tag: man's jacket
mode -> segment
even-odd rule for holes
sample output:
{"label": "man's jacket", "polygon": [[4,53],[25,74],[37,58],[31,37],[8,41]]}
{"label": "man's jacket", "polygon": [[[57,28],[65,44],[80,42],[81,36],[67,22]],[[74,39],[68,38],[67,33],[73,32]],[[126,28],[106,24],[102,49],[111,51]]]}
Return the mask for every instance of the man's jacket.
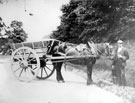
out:
{"label": "man's jacket", "polygon": [[123,66],[126,66],[126,60],[130,59],[129,58],[129,54],[126,49],[126,48],[123,47],[118,53],[118,47],[116,50],[112,58],[113,62],[112,65],[116,65],[114,64],[118,63]]}

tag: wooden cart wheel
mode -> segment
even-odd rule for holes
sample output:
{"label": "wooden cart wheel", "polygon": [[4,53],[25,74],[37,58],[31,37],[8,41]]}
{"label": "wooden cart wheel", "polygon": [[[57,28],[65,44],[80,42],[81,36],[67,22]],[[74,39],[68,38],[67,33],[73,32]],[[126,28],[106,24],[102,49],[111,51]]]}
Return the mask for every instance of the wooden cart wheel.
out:
{"label": "wooden cart wheel", "polygon": [[17,49],[13,52],[13,53],[11,57],[11,68],[13,72],[13,73],[20,81],[24,81],[28,82],[32,80],[37,76],[40,66],[40,61],[38,56],[33,49],[32,49],[28,47],[21,47]]}
{"label": "wooden cart wheel", "polygon": [[51,60],[45,59],[40,59],[40,61],[41,65],[39,66],[41,66],[38,73],[37,78],[39,79],[43,79],[41,80],[49,78],[53,73],[54,73],[55,69],[53,65]]}

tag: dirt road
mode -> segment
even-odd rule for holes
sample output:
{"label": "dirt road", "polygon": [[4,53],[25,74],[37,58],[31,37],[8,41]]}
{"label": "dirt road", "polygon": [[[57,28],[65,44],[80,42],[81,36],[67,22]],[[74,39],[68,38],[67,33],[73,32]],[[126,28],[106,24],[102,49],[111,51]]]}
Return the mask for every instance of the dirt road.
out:
{"label": "dirt road", "polygon": [[11,71],[10,66],[9,60],[5,59],[4,60],[0,59],[0,103],[124,103],[121,98],[118,97],[109,92],[103,90],[97,87],[96,85],[86,86],[85,81],[86,83],[86,80],[77,75],[72,72],[63,70],[63,75],[65,79],[66,82],[64,83],[57,83],[55,79],[55,73],[48,79],[43,81],[39,80],[36,79],[29,83],[23,82],[18,81],[13,75]]}

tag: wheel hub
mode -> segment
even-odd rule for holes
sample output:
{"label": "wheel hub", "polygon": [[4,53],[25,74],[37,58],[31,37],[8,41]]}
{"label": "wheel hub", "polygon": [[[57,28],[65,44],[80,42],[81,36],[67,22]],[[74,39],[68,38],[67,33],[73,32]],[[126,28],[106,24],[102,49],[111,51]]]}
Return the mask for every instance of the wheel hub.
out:
{"label": "wheel hub", "polygon": [[42,67],[46,66],[46,61],[43,59],[41,59],[40,62],[40,66]]}
{"label": "wheel hub", "polygon": [[25,60],[23,60],[20,64],[21,67],[23,68],[27,68],[28,66],[28,62]]}

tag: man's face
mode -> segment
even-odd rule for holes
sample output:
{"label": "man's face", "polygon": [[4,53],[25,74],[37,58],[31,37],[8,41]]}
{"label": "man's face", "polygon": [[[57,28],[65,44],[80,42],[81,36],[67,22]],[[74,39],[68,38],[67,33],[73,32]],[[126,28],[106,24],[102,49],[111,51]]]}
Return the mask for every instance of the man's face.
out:
{"label": "man's face", "polygon": [[123,47],[123,43],[118,43],[118,47]]}

